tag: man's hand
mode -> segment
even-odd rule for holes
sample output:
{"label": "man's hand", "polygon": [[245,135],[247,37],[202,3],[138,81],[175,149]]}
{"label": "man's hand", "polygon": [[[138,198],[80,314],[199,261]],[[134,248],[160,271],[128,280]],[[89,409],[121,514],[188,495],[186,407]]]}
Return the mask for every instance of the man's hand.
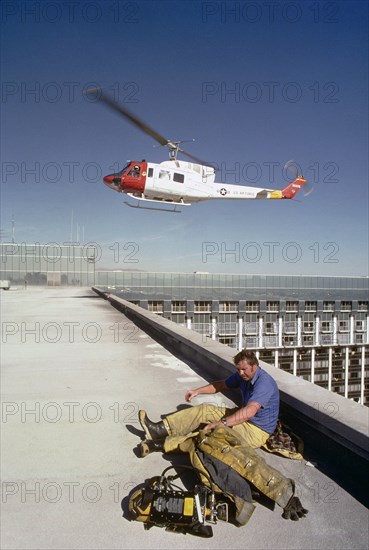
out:
{"label": "man's hand", "polygon": [[218,391],[223,391],[226,387],[224,380],[219,380],[221,381],[216,381],[210,384],[193,389],[187,391],[185,395],[185,401],[190,402],[195,397],[202,394],[212,394],[220,392]]}
{"label": "man's hand", "polygon": [[193,390],[188,390],[185,395],[185,399],[187,402],[191,402],[192,398],[197,396],[198,395],[198,391],[195,389]]}
{"label": "man's hand", "polygon": [[220,425],[221,423],[218,421],[208,424],[204,427],[204,431],[210,431],[214,429]]}

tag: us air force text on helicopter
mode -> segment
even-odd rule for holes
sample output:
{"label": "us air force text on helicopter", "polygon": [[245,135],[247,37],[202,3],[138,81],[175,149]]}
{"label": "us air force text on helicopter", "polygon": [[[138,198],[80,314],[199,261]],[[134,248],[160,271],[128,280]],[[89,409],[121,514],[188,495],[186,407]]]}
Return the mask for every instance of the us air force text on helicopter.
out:
{"label": "us air force text on helicopter", "polygon": [[238,242],[229,243],[225,242],[202,242],[202,262],[206,263],[215,258],[223,263],[230,262],[238,263],[242,262],[253,263],[257,263],[263,261],[270,263],[274,263],[281,260],[290,263],[296,263],[307,258],[315,263],[338,263],[339,244],[335,242],[327,242],[323,243],[315,242],[310,245],[301,246],[298,242],[288,242],[284,243],[272,241],[263,243],[253,242],[242,243]]}

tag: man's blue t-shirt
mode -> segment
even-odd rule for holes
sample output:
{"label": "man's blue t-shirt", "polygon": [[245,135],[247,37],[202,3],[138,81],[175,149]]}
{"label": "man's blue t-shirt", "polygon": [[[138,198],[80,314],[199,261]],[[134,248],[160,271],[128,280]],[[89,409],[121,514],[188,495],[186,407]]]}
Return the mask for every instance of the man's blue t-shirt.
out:
{"label": "man's blue t-shirt", "polygon": [[274,432],[278,420],[279,410],[279,392],[278,387],[274,379],[265,371],[264,372],[259,366],[252,380],[247,382],[242,379],[237,371],[225,380],[226,386],[231,389],[240,388],[242,395],[242,408],[250,402],[257,402],[262,406],[253,418],[249,422],[257,426],[270,434]]}

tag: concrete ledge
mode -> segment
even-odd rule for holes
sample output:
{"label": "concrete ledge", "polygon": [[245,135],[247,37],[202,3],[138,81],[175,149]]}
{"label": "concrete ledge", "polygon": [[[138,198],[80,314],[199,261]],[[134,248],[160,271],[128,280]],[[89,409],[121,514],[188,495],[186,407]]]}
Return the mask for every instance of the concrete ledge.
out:
{"label": "concrete ledge", "polygon": [[[277,382],[280,389],[281,399],[281,408],[297,421],[303,423],[316,433],[317,430],[323,437],[323,444],[327,437],[337,443],[344,451],[348,450],[365,460],[369,462],[369,409],[365,407],[302,379],[280,370],[264,362],[260,362],[262,368],[272,375]],[[236,352],[227,346],[147,311],[124,300],[105,292],[93,286],[94,291],[102,297],[109,300],[113,307],[119,310],[154,338],[170,346],[179,354],[194,362],[203,370],[210,374],[213,380],[225,377],[234,371],[233,358]]]}

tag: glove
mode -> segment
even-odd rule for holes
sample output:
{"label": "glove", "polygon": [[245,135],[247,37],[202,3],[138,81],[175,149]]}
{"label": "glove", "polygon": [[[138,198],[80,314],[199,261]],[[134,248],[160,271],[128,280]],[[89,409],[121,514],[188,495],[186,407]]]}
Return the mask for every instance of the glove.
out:
{"label": "glove", "polygon": [[293,521],[298,521],[300,518],[305,517],[308,512],[308,510],[303,507],[299,498],[295,496],[293,496],[288,503],[284,509],[282,516],[285,519],[290,519]]}

